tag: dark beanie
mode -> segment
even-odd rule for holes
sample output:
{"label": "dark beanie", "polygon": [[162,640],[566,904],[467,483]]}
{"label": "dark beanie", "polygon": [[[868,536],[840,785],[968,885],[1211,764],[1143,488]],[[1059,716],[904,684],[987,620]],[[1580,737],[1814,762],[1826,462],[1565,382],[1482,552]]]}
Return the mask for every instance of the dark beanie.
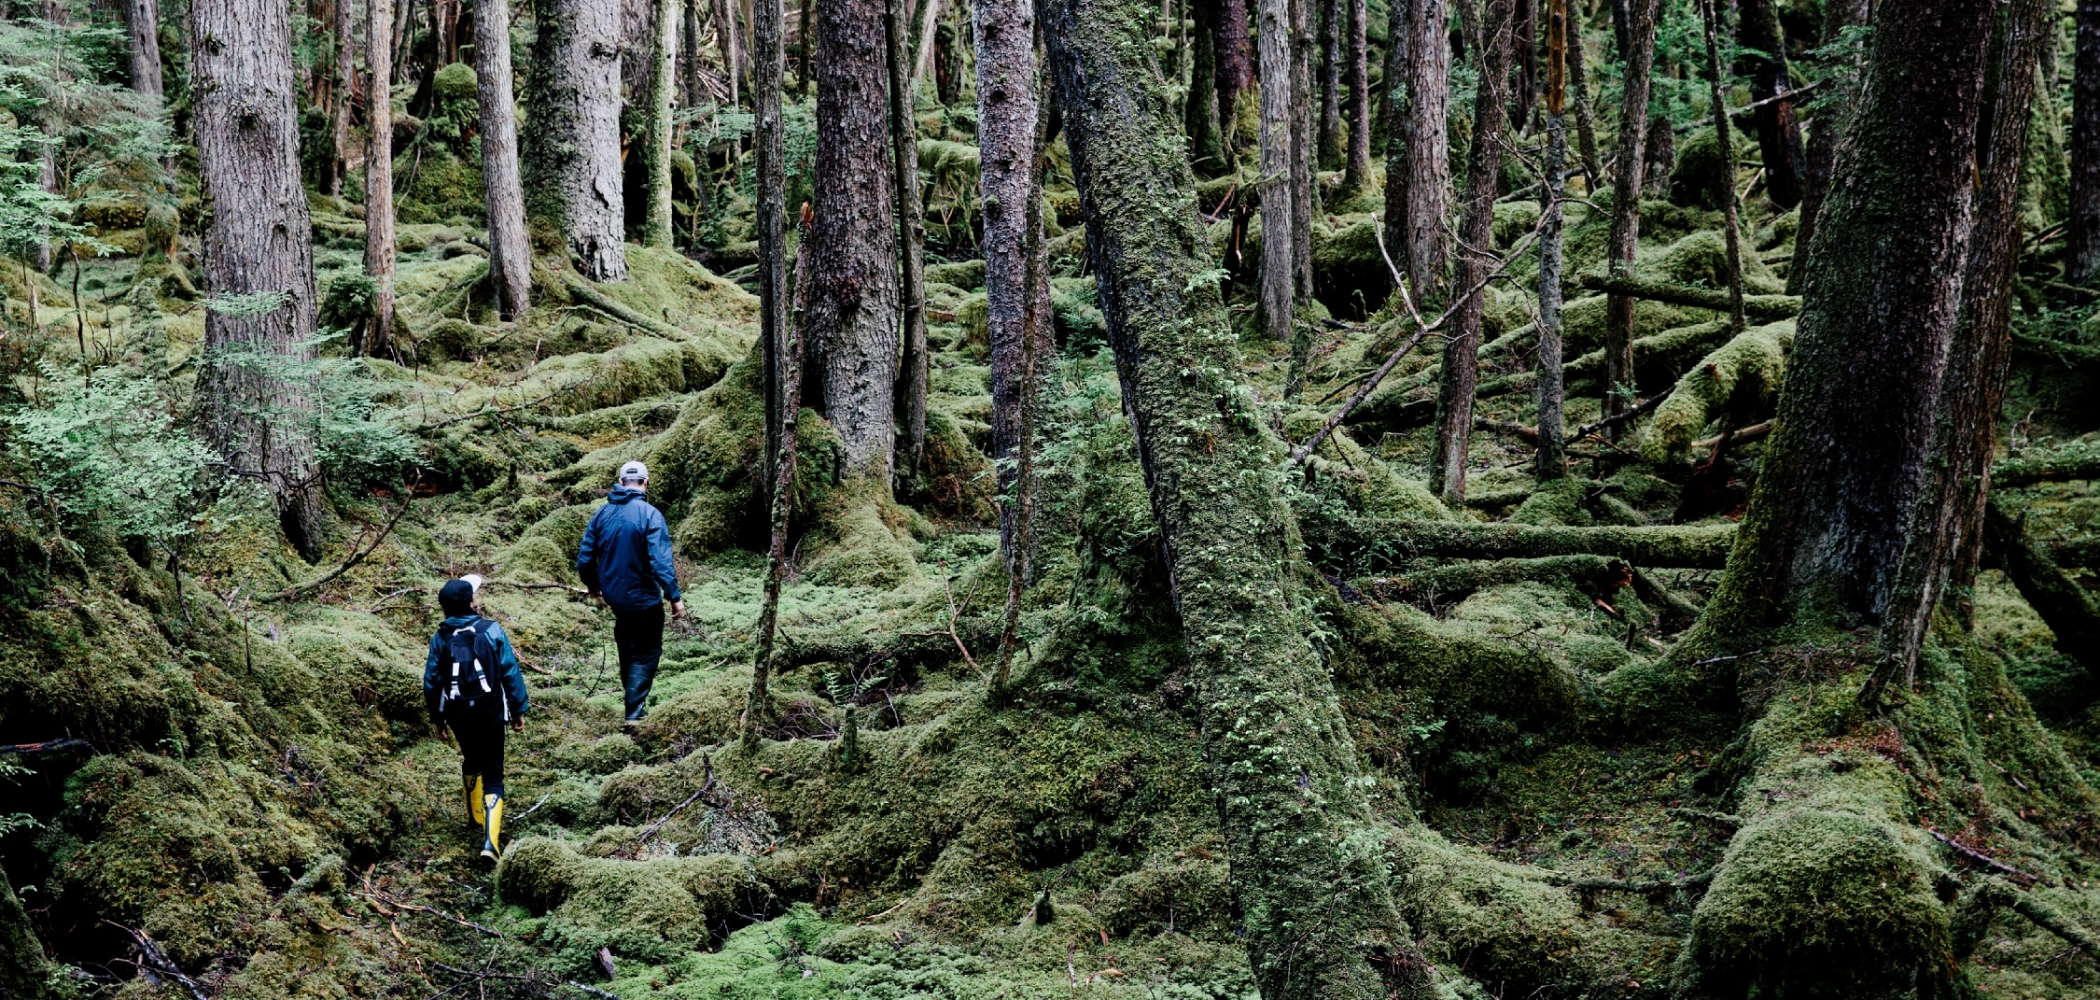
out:
{"label": "dark beanie", "polygon": [[472,613],[472,607],[475,595],[475,587],[469,581],[462,579],[453,579],[444,584],[438,592],[438,599],[441,607],[447,616],[462,616]]}

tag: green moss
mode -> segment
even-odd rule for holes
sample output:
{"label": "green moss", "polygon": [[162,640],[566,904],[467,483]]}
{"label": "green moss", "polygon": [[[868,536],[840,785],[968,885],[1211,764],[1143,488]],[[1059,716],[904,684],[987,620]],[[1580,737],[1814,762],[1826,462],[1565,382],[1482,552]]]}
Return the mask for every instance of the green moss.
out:
{"label": "green moss", "polygon": [[1733,419],[1737,426],[1746,426],[1772,412],[1794,336],[1794,322],[1790,320],[1750,329],[1707,355],[1679,380],[1676,388],[1658,408],[1640,443],[1644,456],[1655,462],[1683,461],[1688,455],[1690,445],[1715,419]]}
{"label": "green moss", "polygon": [[635,861],[583,857],[564,844],[538,837],[518,841],[506,854],[497,878],[504,899],[545,915],[538,927],[538,942],[555,968],[566,975],[581,975],[596,965],[599,948],[609,949],[616,957],[657,964],[710,945],[713,924],[733,916],[748,893],[759,890],[747,860],[732,856],[664,857]]}

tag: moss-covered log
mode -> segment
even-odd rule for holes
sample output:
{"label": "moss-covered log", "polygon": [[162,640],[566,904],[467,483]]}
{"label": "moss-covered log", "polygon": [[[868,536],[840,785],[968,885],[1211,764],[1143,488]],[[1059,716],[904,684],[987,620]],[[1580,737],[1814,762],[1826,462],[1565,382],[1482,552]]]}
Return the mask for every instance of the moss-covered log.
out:
{"label": "moss-covered log", "polygon": [[[1577,283],[1582,289],[1678,305],[1728,312],[1732,309],[1731,294],[1727,289],[1712,289],[1629,276],[1613,276],[1590,273],[1579,276]],[[1744,296],[1744,310],[1748,319],[1767,322],[1795,317],[1801,311],[1801,299],[1797,296],[1778,294]]]}
{"label": "moss-covered log", "polygon": [[1743,425],[1769,414],[1783,377],[1787,353],[1794,337],[1794,324],[1790,321],[1750,329],[1705,357],[1680,379],[1675,390],[1659,406],[1640,448],[1652,462],[1681,461],[1687,458],[1694,442],[1714,420],[1726,416]]}
{"label": "moss-covered log", "polygon": [[1984,528],[1986,547],[2023,596],[2055,634],[2058,648],[2094,671],[2100,671],[2100,606],[2082,585],[2065,574],[2048,552],[2026,533],[2024,524],[2007,511],[2001,498],[1993,497],[1987,502]]}
{"label": "moss-covered log", "polygon": [[2015,488],[2056,481],[2100,479],[2100,444],[2086,443],[2062,449],[2025,455],[1995,463],[1991,470],[1991,485],[1998,488]]}
{"label": "moss-covered log", "polygon": [[1351,581],[1351,586],[1382,599],[1452,601],[1481,588],[1508,583],[1531,581],[1569,585],[1593,594],[1608,594],[1633,581],[1631,567],[1619,558],[1593,555],[1568,555],[1533,558],[1461,561],[1393,576],[1361,578]]}
{"label": "moss-covered log", "polygon": [[1557,556],[1595,556],[1621,559],[1636,566],[1666,568],[1722,568],[1735,536],[1735,526],[1579,527],[1549,527],[1504,523],[1485,524],[1454,521],[1360,519],[1338,525],[1332,538],[1312,539],[1325,562],[1370,570],[1418,557],[1451,557],[1477,559],[1533,559]]}
{"label": "moss-covered log", "polygon": [[1103,309],[1195,679],[1207,767],[1230,857],[1250,965],[1266,1000],[1416,996],[1428,993],[1427,973],[1392,898],[1385,854],[1338,701],[1293,596],[1299,592],[1294,521],[1274,478],[1282,443],[1268,431],[1239,375],[1237,341],[1198,220],[1186,150],[1152,56],[1153,9],[1136,0],[1055,0],[1042,14]]}

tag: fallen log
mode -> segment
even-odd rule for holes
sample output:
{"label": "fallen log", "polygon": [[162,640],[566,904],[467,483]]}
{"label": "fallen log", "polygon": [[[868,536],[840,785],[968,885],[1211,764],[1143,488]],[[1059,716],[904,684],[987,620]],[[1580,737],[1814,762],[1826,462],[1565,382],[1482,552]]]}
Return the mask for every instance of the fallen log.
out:
{"label": "fallen log", "polygon": [[1988,550],[2024,598],[2055,634],[2058,649],[2093,671],[2100,671],[2100,610],[2087,590],[2064,573],[2046,550],[2027,534],[2024,524],[2007,511],[1999,497],[1993,495],[1987,503],[1985,519],[1985,540]]}
{"label": "fallen log", "polygon": [[2047,452],[2027,455],[1998,462],[1992,466],[1991,481],[1995,487],[2014,488],[2049,482],[2100,478],[2100,446],[2088,443]]}
{"label": "fallen log", "polygon": [[1487,587],[1520,582],[1539,582],[1570,585],[1592,595],[1605,596],[1632,582],[1633,570],[1622,558],[1584,554],[1529,558],[1517,558],[1482,561],[1466,560],[1390,576],[1359,578],[1350,585],[1381,600],[1434,600],[1448,602]]}
{"label": "fallen log", "polygon": [[[1688,307],[1709,309],[1725,313],[1732,310],[1730,295],[1727,289],[1712,289],[1626,276],[1618,277],[1596,274],[1583,274],[1577,278],[1577,286],[1585,290],[1621,295]],[[1744,310],[1747,319],[1761,323],[1792,318],[1799,314],[1801,307],[1800,296],[1783,295],[1745,295]]]}
{"label": "fallen log", "polygon": [[1363,519],[1333,524],[1326,538],[1314,540],[1317,558],[1355,564],[1359,570],[1395,566],[1413,558],[1523,559],[1588,555],[1616,558],[1639,567],[1716,569],[1724,567],[1735,536],[1735,525],[1704,526],[1572,527],[1420,520]]}

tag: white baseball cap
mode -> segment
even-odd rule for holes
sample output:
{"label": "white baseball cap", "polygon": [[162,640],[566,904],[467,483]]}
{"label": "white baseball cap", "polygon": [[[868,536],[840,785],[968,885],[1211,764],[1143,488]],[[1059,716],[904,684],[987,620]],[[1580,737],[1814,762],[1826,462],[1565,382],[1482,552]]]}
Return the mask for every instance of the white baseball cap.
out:
{"label": "white baseball cap", "polygon": [[649,473],[645,464],[640,461],[628,461],[620,468],[616,482],[622,484],[632,481],[646,481],[649,477]]}

